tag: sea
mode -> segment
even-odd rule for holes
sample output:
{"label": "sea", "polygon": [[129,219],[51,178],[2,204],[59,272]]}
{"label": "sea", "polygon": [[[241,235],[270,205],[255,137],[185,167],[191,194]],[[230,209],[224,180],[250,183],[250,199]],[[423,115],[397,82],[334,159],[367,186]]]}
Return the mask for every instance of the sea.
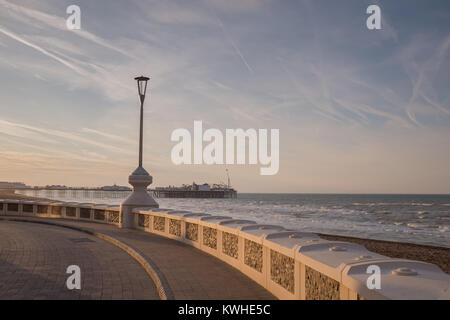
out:
{"label": "sea", "polygon": [[[167,198],[157,198],[161,208],[167,208],[219,215],[224,215],[236,218],[253,220],[258,223],[280,225],[286,228],[302,231],[384,240],[439,246],[450,248],[450,195],[390,195],[372,194],[368,195],[356,194],[273,194],[239,193],[236,199],[203,199],[185,198],[181,199]],[[35,196],[40,196],[59,200],[113,204],[119,204],[128,196],[129,192],[81,192],[75,198],[73,194],[69,197],[62,193],[46,194],[28,194]]]}

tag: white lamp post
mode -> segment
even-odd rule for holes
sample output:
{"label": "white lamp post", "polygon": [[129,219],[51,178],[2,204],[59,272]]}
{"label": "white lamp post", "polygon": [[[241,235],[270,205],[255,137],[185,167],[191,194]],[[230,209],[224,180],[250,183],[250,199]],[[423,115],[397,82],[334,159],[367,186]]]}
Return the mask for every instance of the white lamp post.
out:
{"label": "white lamp post", "polygon": [[143,108],[147,86],[147,82],[151,79],[141,76],[136,78],[141,105],[140,112],[140,127],[139,150],[139,164],[135,171],[129,176],[129,182],[133,187],[133,191],[129,197],[121,204],[120,225],[123,228],[132,228],[136,226],[137,222],[136,215],[132,212],[133,208],[142,207],[159,207],[158,203],[147,193],[147,188],[152,182],[152,176],[142,167],[143,149]]}

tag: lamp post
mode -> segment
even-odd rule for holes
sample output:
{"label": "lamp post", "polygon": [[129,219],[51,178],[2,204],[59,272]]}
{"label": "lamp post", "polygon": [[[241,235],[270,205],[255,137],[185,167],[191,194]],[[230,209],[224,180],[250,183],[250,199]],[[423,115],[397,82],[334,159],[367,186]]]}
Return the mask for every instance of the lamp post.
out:
{"label": "lamp post", "polygon": [[143,108],[147,87],[147,83],[150,79],[147,77],[141,76],[134,78],[137,82],[139,98],[141,103],[140,112],[139,150],[139,165],[129,177],[129,183],[133,186],[133,190],[129,197],[121,204],[120,225],[123,228],[134,228],[137,224],[137,215],[133,213],[133,208],[142,207],[159,208],[158,204],[147,191],[147,187],[152,183],[152,177],[143,167]]}
{"label": "lamp post", "polygon": [[140,131],[139,150],[139,167],[142,167],[142,163],[143,139],[143,106],[147,87],[147,83],[150,79],[150,78],[142,76],[138,77],[134,79],[137,81],[139,97],[140,97],[141,106],[140,111]]}

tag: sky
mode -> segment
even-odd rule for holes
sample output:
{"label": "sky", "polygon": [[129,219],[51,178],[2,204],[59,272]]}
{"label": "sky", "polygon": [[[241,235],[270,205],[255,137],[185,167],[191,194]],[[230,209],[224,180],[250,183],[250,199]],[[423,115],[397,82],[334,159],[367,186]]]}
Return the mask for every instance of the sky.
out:
{"label": "sky", "polygon": [[[151,76],[145,104],[144,123],[144,167],[153,176],[154,186],[226,182],[226,169],[230,170],[231,184],[240,192],[309,193],[450,193],[450,2],[446,0],[415,1],[347,0],[343,1],[303,0],[203,0],[173,1],[132,0],[128,1],[0,0],[0,180],[25,182],[30,185],[62,184],[72,186],[126,185],[128,176],[137,167],[138,153],[139,102],[134,77],[141,75]],[[176,128],[186,128],[192,132],[194,120],[201,120],[205,129],[280,129],[280,166],[277,175],[260,176],[260,165],[173,165],[170,153],[175,144],[169,137]],[[381,8],[382,30],[368,30],[366,8],[373,3]],[[66,8],[73,3],[81,8],[81,30],[68,30]]]}

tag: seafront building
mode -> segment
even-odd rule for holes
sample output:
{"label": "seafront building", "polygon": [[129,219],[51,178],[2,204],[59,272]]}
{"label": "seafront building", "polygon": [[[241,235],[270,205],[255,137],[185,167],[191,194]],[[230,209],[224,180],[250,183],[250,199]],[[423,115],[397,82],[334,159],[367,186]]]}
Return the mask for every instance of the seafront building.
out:
{"label": "seafront building", "polygon": [[31,188],[25,184],[21,182],[12,182],[0,181],[0,189],[22,189]]}

